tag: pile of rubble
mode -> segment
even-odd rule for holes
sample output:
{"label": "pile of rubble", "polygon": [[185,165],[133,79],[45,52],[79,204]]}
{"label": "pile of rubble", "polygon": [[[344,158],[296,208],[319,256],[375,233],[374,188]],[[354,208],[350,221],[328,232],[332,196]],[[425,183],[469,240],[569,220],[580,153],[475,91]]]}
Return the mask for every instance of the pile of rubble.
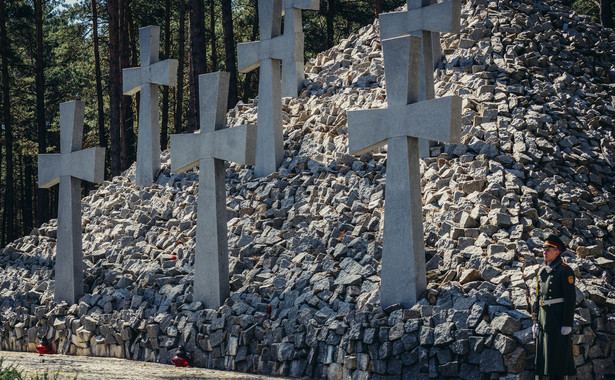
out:
{"label": "pile of rubble", "polygon": [[[134,168],[106,183],[83,199],[83,241],[86,295],[73,306],[53,302],[53,260],[57,225],[54,220],[0,251],[0,349],[31,351],[43,335],[53,341],[58,352],[168,362],[179,344],[185,345],[196,366],[276,375],[360,379],[401,378],[533,378],[535,347],[531,332],[530,305],[534,297],[535,273],[543,262],[539,248],[545,234],[557,231],[569,248],[563,255],[578,277],[573,343],[579,379],[615,376],[615,198],[615,139],[612,119],[615,113],[615,34],[553,1],[473,0],[462,6],[462,34],[442,36],[444,58],[436,72],[437,95],[457,94],[463,97],[463,144],[432,147],[431,157],[422,161],[424,224],[429,285],[424,298],[409,310],[396,305],[383,310],[379,305],[379,294],[386,159],[386,149],[359,157],[348,155],[346,110],[386,107],[385,77],[377,20],[307,64],[306,86],[298,98],[283,100],[286,157],[278,173],[256,179],[250,166],[227,165],[231,297],[219,310],[209,310],[192,300],[192,271],[199,173],[170,174],[168,151],[163,154],[164,169],[153,186],[144,189],[134,186]],[[228,114],[229,126],[256,122],[256,102],[239,105]]]}

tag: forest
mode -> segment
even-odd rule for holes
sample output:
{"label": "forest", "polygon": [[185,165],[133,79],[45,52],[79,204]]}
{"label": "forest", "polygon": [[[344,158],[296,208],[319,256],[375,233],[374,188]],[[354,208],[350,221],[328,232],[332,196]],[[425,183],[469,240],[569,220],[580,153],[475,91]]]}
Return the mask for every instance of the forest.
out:
{"label": "forest", "polygon": [[[79,99],[86,105],[83,133],[83,147],[106,147],[105,179],[109,179],[130,167],[136,157],[138,96],[122,96],[122,69],[140,66],[138,28],[150,25],[161,26],[159,59],[178,59],[178,86],[174,88],[162,87],[160,99],[160,138],[162,150],[168,148],[170,134],[192,132],[198,129],[198,74],[223,70],[231,74],[228,108],[257,97],[258,69],[247,74],[237,73],[237,43],[259,40],[257,0],[0,0],[0,51],[2,78],[2,90],[0,101],[0,248],[57,216],[57,186],[49,190],[38,188],[37,169],[37,154],[59,152],[59,103]],[[380,13],[390,11],[404,4],[406,0],[320,0],[319,10],[303,10],[306,61],[373,21]],[[613,27],[611,0],[562,0],[579,12],[590,15],[607,27]],[[82,194],[92,191],[94,185],[82,182]]]}

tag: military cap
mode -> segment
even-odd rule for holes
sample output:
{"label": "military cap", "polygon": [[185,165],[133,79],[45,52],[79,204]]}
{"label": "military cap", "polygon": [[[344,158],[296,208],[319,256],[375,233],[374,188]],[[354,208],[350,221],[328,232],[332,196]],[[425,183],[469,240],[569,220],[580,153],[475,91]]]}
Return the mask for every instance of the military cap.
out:
{"label": "military cap", "polygon": [[561,253],[565,250],[565,246],[563,242],[562,242],[560,238],[553,234],[550,234],[545,240],[543,246],[543,248],[550,247],[556,248],[560,250]]}

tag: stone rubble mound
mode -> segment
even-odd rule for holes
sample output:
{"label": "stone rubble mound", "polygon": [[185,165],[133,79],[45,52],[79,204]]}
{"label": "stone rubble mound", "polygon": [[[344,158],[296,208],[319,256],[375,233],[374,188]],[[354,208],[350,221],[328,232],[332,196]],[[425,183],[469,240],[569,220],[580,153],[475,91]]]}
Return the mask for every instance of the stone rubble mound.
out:
{"label": "stone rubble mound", "polygon": [[[283,110],[286,157],[278,173],[256,179],[250,166],[227,165],[227,195],[231,296],[219,310],[210,310],[192,299],[192,271],[199,172],[170,174],[168,151],[163,154],[163,169],[152,187],[139,188],[134,185],[134,167],[83,198],[83,241],[86,295],[75,305],[53,302],[53,269],[57,224],[55,220],[0,250],[0,349],[31,352],[44,334],[60,353],[117,357],[169,363],[178,345],[183,344],[197,366],[283,376],[340,379],[452,378],[533,379],[535,347],[532,337],[530,307],[535,297],[535,272],[543,263],[540,248],[544,235],[557,231],[568,246],[563,258],[575,270],[578,302],[573,326],[575,358],[579,379],[615,377],[615,141],[613,122],[615,108],[615,31],[598,26],[555,1],[469,0],[462,8],[462,35],[442,35],[444,57],[436,71],[437,95],[458,94],[464,98],[462,144],[435,146],[422,164],[426,254],[429,284],[424,299],[408,310],[396,304],[384,310],[378,305],[386,163],[386,149],[359,157],[348,155],[346,110],[386,107],[385,77],[377,21],[316,57],[306,67],[306,86],[298,98],[284,98]],[[239,105],[228,114],[229,126],[255,122],[257,101]]]}

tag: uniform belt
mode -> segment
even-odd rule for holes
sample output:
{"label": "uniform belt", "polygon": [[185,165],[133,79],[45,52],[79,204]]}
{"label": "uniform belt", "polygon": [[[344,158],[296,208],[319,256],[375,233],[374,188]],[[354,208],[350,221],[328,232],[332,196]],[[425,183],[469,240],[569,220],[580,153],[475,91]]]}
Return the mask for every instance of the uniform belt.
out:
{"label": "uniform belt", "polygon": [[556,299],[544,300],[540,299],[540,306],[547,306],[564,302],[564,298],[554,298]]}

